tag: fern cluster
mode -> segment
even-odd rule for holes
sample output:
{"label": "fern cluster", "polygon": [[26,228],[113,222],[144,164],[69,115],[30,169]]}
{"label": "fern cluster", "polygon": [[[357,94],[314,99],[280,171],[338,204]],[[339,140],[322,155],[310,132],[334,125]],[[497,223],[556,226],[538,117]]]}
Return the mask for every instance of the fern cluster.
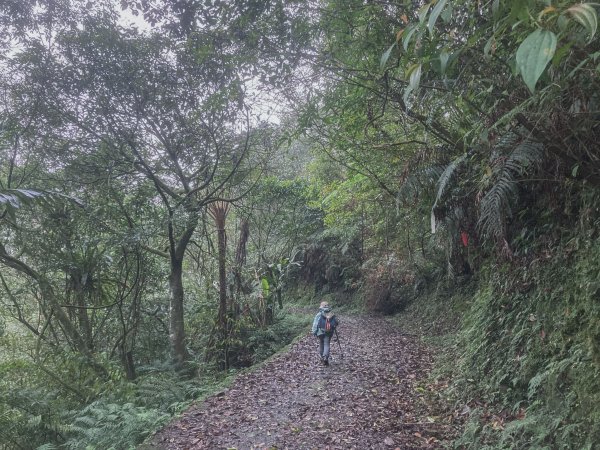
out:
{"label": "fern cluster", "polygon": [[600,355],[598,345],[600,334],[600,307],[597,301],[600,291],[597,262],[600,257],[600,239],[594,237],[581,246],[575,256],[570,255],[574,241],[569,241],[553,259],[547,262],[537,261],[529,269],[493,266],[483,281],[467,319],[469,327],[463,336],[462,370],[464,378],[456,386],[471,395],[493,402],[497,410],[504,410],[508,420],[501,428],[497,427],[482,418],[483,411],[474,411],[459,444],[472,449],[520,449],[537,448],[592,449],[600,439]]}
{"label": "fern cluster", "polygon": [[506,133],[493,150],[496,156],[492,161],[493,169],[490,185],[481,201],[479,211],[479,226],[485,239],[499,241],[506,238],[506,221],[512,214],[512,205],[516,204],[519,198],[519,183],[524,175],[529,172],[534,172],[541,167],[544,161],[544,145],[528,138],[524,139],[513,133]]}
{"label": "fern cluster", "polygon": [[65,443],[62,448],[77,450],[84,448],[89,449],[108,450],[133,449],[139,444],[151,433],[166,421],[171,416],[158,410],[137,406],[131,403],[119,404],[110,403],[100,400],[92,403],[82,410],[73,413],[72,423],[69,428],[71,437]]}
{"label": "fern cluster", "polygon": [[22,388],[3,391],[0,388],[0,449],[25,448],[34,448],[46,442],[59,441],[69,432],[68,427],[61,419],[59,407],[60,401],[56,400],[58,392],[41,389]]}

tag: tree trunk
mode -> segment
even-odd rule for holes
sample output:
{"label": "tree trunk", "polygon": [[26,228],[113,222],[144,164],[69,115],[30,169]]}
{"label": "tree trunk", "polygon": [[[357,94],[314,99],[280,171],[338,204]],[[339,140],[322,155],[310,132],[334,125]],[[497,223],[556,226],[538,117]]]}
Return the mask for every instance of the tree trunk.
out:
{"label": "tree trunk", "polygon": [[235,319],[237,320],[241,313],[241,309],[240,300],[243,292],[244,292],[242,276],[242,268],[246,261],[246,247],[249,236],[249,223],[247,219],[243,219],[240,228],[240,235],[236,251],[235,261],[235,265],[232,271],[233,273],[233,285],[230,290],[230,296],[231,310]]}
{"label": "tree trunk", "polygon": [[171,350],[171,354],[173,362],[178,369],[182,368],[184,362],[190,358],[186,348],[185,341],[184,313],[183,261],[186,249],[189,242],[195,230],[197,223],[197,219],[193,218],[188,224],[188,226],[179,238],[175,238],[173,223],[169,221],[169,245],[170,267],[169,283],[170,301],[170,319],[169,334]]}
{"label": "tree trunk", "polygon": [[80,282],[81,278],[76,272],[75,274],[71,274],[72,283],[75,297],[76,312],[78,323],[87,347],[91,350],[93,350],[93,333],[91,323],[89,318],[85,296],[85,289],[82,283]]}
{"label": "tree trunk", "polygon": [[122,363],[125,370],[127,380],[133,381],[137,377],[135,369],[135,365],[133,359],[133,355],[132,351],[126,351],[125,346],[126,345],[122,345],[120,349],[120,354]]}
{"label": "tree trunk", "polygon": [[229,335],[227,311],[227,296],[226,273],[226,236],[225,227],[226,217],[230,206],[225,202],[215,202],[209,206],[209,213],[215,221],[217,230],[218,244],[219,295],[218,322],[218,336],[222,341],[224,352],[224,365],[225,369],[229,368],[229,351],[228,339]]}
{"label": "tree trunk", "polygon": [[170,339],[172,358],[176,366],[181,367],[185,361],[189,358],[185,343],[184,318],[184,299],[183,278],[182,259],[172,258],[171,263],[171,271],[169,277],[170,301]]}
{"label": "tree trunk", "polygon": [[219,285],[219,306],[218,317],[219,325],[221,330],[226,330],[227,326],[227,297],[226,274],[226,235],[224,229],[218,229],[218,245]]}

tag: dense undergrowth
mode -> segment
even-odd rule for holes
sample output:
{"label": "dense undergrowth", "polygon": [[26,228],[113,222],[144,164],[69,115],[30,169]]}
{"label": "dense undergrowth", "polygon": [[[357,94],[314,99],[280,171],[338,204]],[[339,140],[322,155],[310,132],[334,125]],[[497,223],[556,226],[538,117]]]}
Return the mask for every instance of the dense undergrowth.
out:
{"label": "dense undergrowth", "polygon": [[600,241],[596,238],[582,238],[568,242],[545,260],[539,259],[531,262],[527,268],[517,268],[490,266],[482,276],[482,284],[475,296],[460,339],[466,349],[461,358],[463,373],[470,377],[457,385],[474,381],[473,398],[479,393],[483,402],[493,402],[504,410],[506,422],[481,425],[475,412],[472,417],[462,442],[478,448],[592,448],[600,439],[600,364],[598,344],[600,340],[598,296],[600,292],[599,277]]}
{"label": "dense undergrowth", "polygon": [[[35,342],[22,337],[16,340],[13,335],[7,334],[0,339],[0,348],[5,358],[0,359],[0,449],[124,449],[133,448],[192,403],[224,388],[243,367],[222,371],[198,357],[183,371],[177,371],[170,365],[158,363],[138,367],[136,381],[126,380],[120,367],[109,361],[104,361],[109,378],[100,381],[83,360],[69,359],[59,353],[47,356],[42,364],[35,356]],[[267,327],[244,330],[244,353],[250,360],[248,364],[258,364],[280,350],[300,334],[305,332],[308,326],[306,315],[286,309],[276,315],[275,322]],[[22,353],[24,342],[29,342],[31,355]]]}
{"label": "dense undergrowth", "polygon": [[423,336],[439,349],[437,376],[452,380],[447,393],[466,422],[463,436],[455,442],[456,448],[484,449],[592,449],[600,439],[600,325],[599,281],[600,240],[591,227],[560,245],[551,253],[521,261],[487,262],[476,275],[449,284],[446,279],[432,285],[398,317],[400,326]]}

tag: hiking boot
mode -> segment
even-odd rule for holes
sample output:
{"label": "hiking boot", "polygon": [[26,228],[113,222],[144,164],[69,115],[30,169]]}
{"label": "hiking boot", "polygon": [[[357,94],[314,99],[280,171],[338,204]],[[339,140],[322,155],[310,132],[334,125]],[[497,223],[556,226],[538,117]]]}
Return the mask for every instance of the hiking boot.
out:
{"label": "hiking boot", "polygon": [[325,366],[329,366],[329,364],[328,359],[323,359],[323,362]]}

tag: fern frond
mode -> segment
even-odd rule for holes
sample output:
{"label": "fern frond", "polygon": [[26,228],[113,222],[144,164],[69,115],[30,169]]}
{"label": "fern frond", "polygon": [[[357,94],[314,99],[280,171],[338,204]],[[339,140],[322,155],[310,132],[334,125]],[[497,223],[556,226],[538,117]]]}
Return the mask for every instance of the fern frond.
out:
{"label": "fern frond", "polygon": [[74,419],[70,438],[63,447],[74,450],[91,446],[95,448],[132,448],[143,441],[146,436],[154,431],[168,419],[169,415],[155,410],[136,406],[130,403],[121,404],[107,403],[100,400],[93,403],[77,413]]}
{"label": "fern frond", "polygon": [[496,150],[501,151],[507,149],[512,145],[516,145],[508,157],[502,160],[496,170],[495,182],[481,200],[478,226],[484,239],[494,239],[499,240],[506,237],[506,221],[512,214],[511,204],[517,202],[519,193],[518,184],[521,177],[526,173],[536,170],[543,163],[544,153],[544,144],[527,139],[518,143],[516,135],[510,133],[499,141]]}
{"label": "fern frond", "polygon": [[506,218],[511,216],[510,200],[517,196],[517,183],[513,180],[506,177],[497,181],[482,199],[480,207],[480,216],[478,225],[482,231],[482,235],[487,239],[494,237],[498,239],[505,236],[505,226]]}
{"label": "fern frond", "polygon": [[447,190],[451,180],[452,180],[455,173],[460,164],[465,160],[467,155],[463,154],[454,160],[445,168],[437,182],[438,189],[434,204],[434,207],[440,201]]}
{"label": "fern frond", "polygon": [[466,160],[467,154],[465,153],[454,160],[444,169],[437,182],[437,192],[431,212],[431,217],[432,233],[435,233],[436,225],[436,221],[441,218],[436,216],[436,212],[451,184],[455,177],[454,178],[455,173],[462,163]]}
{"label": "fern frond", "polygon": [[522,138],[517,134],[513,132],[508,132],[499,137],[497,142],[494,146],[492,150],[492,160],[500,154],[504,154],[513,150],[517,146],[519,142]]}
{"label": "fern frond", "polygon": [[433,165],[410,173],[405,179],[398,190],[397,197],[397,203],[404,203],[408,202],[412,199],[415,199],[423,193],[423,191],[429,191],[440,177],[443,171],[443,167],[439,165]]}
{"label": "fern frond", "polygon": [[51,443],[46,443],[36,448],[36,450],[58,450],[58,446],[55,445]]}

